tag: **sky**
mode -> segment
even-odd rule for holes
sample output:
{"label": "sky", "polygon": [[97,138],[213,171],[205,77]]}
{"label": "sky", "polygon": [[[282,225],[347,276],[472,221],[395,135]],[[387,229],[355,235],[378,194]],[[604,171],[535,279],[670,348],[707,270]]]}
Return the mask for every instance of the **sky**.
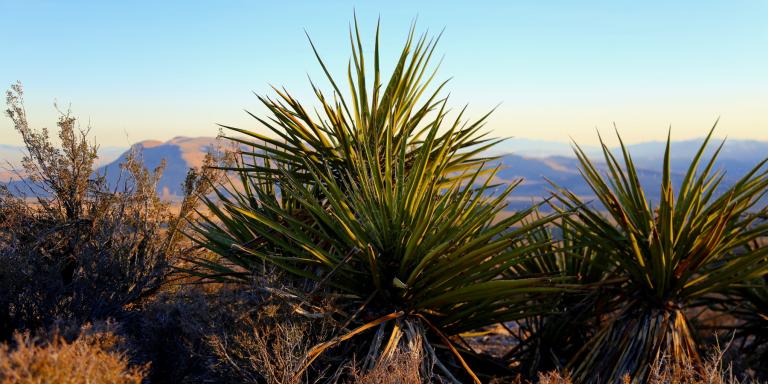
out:
{"label": "sky", "polygon": [[[368,42],[372,43],[377,18],[381,20],[383,65],[393,63],[414,20],[418,32],[433,34],[445,30],[436,52],[444,58],[437,77],[449,81],[450,105],[457,109],[469,104],[470,116],[478,117],[498,105],[486,128],[498,136],[594,144],[597,130],[609,132],[615,123],[627,143],[664,139],[670,126],[674,140],[702,137],[719,116],[718,137],[768,140],[768,1],[616,1],[594,2],[552,1],[293,1],[78,1],[0,0],[0,21],[4,37],[0,55],[0,86],[7,88],[17,80],[24,84],[27,111],[35,127],[54,127],[57,114],[53,103],[76,114],[102,146],[125,146],[144,139],[167,140],[176,136],[216,136],[218,123],[258,130],[263,129],[243,111],[265,114],[254,94],[273,95],[269,85],[284,86],[298,99],[313,105],[307,75],[327,89],[304,32],[309,34],[333,72],[343,79],[349,57],[348,28],[355,12]],[[8,117],[0,119],[0,144],[20,144]]]}

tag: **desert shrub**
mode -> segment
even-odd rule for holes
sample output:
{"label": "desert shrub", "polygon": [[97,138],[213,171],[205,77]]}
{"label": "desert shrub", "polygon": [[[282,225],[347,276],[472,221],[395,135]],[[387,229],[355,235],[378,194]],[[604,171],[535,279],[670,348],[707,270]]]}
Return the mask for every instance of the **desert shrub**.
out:
{"label": "desert shrub", "polygon": [[760,278],[768,273],[768,249],[751,249],[747,245],[768,232],[768,225],[757,220],[768,208],[758,205],[768,186],[768,172],[765,160],[731,186],[722,186],[723,172],[713,172],[718,150],[707,160],[702,159],[714,127],[693,159],[679,186],[673,185],[670,167],[670,145],[668,140],[664,159],[661,194],[657,204],[651,205],[644,193],[631,157],[622,142],[623,165],[606,145],[602,145],[606,171],[604,175],[578,147],[576,151],[585,180],[595,192],[601,206],[584,202],[572,193],[559,188],[558,200],[567,209],[576,211],[576,215],[564,217],[577,233],[577,237],[584,246],[605,257],[604,270],[617,279],[621,289],[600,300],[618,302],[618,307],[609,307],[609,321],[603,322],[570,364],[576,380],[593,382],[618,381],[625,373],[641,383],[649,378],[654,363],[662,363],[674,371],[689,366],[699,370],[702,365],[692,311],[705,297],[727,293],[744,282]]}
{"label": "desert shrub", "polygon": [[[220,260],[199,260],[199,276],[213,280],[243,281],[261,270],[265,264],[279,269],[303,282],[290,292],[295,304],[312,313],[335,317],[342,326],[335,337],[310,349],[304,366],[342,342],[355,337],[363,374],[398,352],[422,354],[422,372],[453,375],[433,352],[432,344],[445,346],[460,366],[460,380],[478,380],[448,336],[498,322],[520,318],[540,310],[532,300],[558,290],[551,277],[503,277],[510,267],[528,256],[528,252],[545,244],[524,242],[524,232],[550,220],[550,216],[524,224],[522,220],[530,211],[516,212],[503,220],[496,220],[497,214],[506,208],[505,200],[517,184],[501,187],[490,185],[494,170],[483,165],[487,159],[477,156],[490,142],[478,135],[484,119],[464,123],[462,115],[448,121],[446,99],[438,95],[442,85],[433,93],[425,93],[432,75],[427,67],[435,45],[425,37],[415,39],[411,33],[388,81],[380,80],[378,37],[374,47],[373,83],[369,86],[361,41],[356,26],[353,32],[353,73],[350,77],[351,98],[340,94],[332,77],[328,77],[335,90],[332,103],[317,91],[324,115],[317,119],[288,94],[280,91],[281,103],[263,99],[273,117],[257,119],[283,139],[278,141],[247,130],[233,128],[251,139],[233,139],[256,149],[242,152],[241,162],[235,169],[243,188],[219,188],[217,201],[207,201],[213,217],[203,218],[194,226],[199,243],[220,256]],[[338,297],[337,308],[329,313],[316,309],[316,298]]]}
{"label": "desert shrub", "polygon": [[[62,112],[57,125],[60,145],[55,145],[46,128],[38,130],[29,127],[20,84],[15,84],[7,94],[8,113],[27,150],[18,174],[22,179],[0,190],[0,304],[6,310],[0,311],[1,337],[7,339],[14,330],[45,330],[62,325],[78,328],[86,323],[111,318],[120,320],[158,291],[163,286],[171,267],[181,254],[194,252],[179,231],[185,224],[199,193],[204,193],[209,184],[200,180],[213,176],[212,168],[190,173],[185,185],[187,193],[177,214],[171,213],[168,202],[161,201],[155,191],[163,167],[149,171],[141,164],[141,153],[133,151],[123,164],[119,185],[108,185],[104,176],[96,173],[94,168],[97,146],[88,141],[88,128],[81,128],[70,112]],[[206,161],[210,165],[214,160],[210,155]]]}
{"label": "desert shrub", "polygon": [[123,330],[132,342],[131,356],[136,362],[151,363],[150,369],[147,373],[148,381],[160,383],[168,382],[189,383],[202,382],[208,371],[208,362],[204,339],[214,326],[218,329],[226,329],[227,323],[214,322],[217,300],[208,297],[206,293],[193,289],[182,288],[172,291],[162,292],[147,303],[124,324]]}
{"label": "desert shrub", "polygon": [[145,367],[129,367],[127,358],[121,353],[109,350],[113,334],[93,333],[69,343],[61,337],[54,337],[51,342],[36,343],[29,333],[17,334],[13,338],[13,347],[6,343],[0,344],[0,383],[11,384],[53,383],[70,384],[92,383],[97,384],[140,384],[144,377]]}
{"label": "desert shrub", "polygon": [[213,367],[214,371],[223,376],[236,378],[239,382],[250,383],[258,383],[263,382],[279,384],[288,384],[296,382],[295,375],[303,369],[306,355],[314,344],[325,339],[330,332],[330,327],[321,321],[314,321],[300,317],[284,309],[284,303],[262,302],[258,310],[240,319],[229,332],[218,332],[208,336],[207,341],[218,361]]}

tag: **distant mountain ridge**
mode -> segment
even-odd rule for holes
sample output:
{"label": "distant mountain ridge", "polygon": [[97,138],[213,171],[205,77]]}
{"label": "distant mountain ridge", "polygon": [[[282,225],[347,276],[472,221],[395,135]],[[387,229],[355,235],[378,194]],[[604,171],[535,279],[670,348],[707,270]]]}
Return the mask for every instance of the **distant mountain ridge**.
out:
{"label": "distant mountain ridge", "polygon": [[[510,208],[520,208],[547,197],[551,188],[547,180],[569,189],[578,195],[589,196],[593,193],[580,177],[578,162],[573,155],[570,145],[566,143],[511,138],[494,151],[500,156],[501,169],[496,177],[498,182],[511,182],[521,178],[525,180],[510,197]],[[158,193],[167,198],[177,197],[183,193],[182,184],[189,168],[201,166],[206,153],[212,149],[223,144],[213,137],[176,137],[167,141],[147,140],[135,144],[131,147],[139,151],[147,168],[154,169],[165,159],[166,166],[159,184]],[[768,142],[747,140],[728,140],[722,149],[717,166],[727,172],[726,183],[732,182],[768,155]],[[640,172],[641,182],[645,186],[648,199],[658,201],[662,162],[665,142],[647,142],[630,145],[629,150]],[[673,180],[680,180],[693,156],[702,142],[698,139],[672,142],[672,162]],[[97,171],[105,175],[113,183],[120,173],[119,164],[124,161],[129,152],[125,151],[110,162],[100,167]],[[599,163],[601,159],[598,147],[584,147],[585,151]],[[714,151],[720,141],[715,139],[706,153]]]}
{"label": "distant mountain ridge", "polygon": [[[0,144],[0,183],[7,182],[11,179],[17,177],[11,168],[21,169],[21,162],[26,151],[25,146],[4,144]],[[112,162],[123,154],[127,149],[126,147],[114,146],[100,146],[98,149],[98,157],[96,161],[96,166],[99,167],[106,165]]]}
{"label": "distant mountain ridge", "polygon": [[[529,197],[529,201],[523,201],[518,197],[510,201],[510,206],[519,208],[533,200],[538,201],[549,196],[552,188],[547,179],[582,196],[590,196],[594,194],[579,174],[579,163],[571,151],[571,156],[555,155],[544,152],[548,148],[556,153],[562,153],[568,144],[561,143],[560,147],[551,143],[542,150],[533,152],[520,149],[520,153],[537,153],[538,155],[523,156],[516,154],[503,154],[500,161],[504,169],[497,174],[501,181],[510,181],[521,178],[525,180],[516,190],[515,194]],[[749,140],[727,140],[718,156],[715,169],[725,170],[724,185],[732,184],[761,161],[768,157],[768,142]],[[638,170],[641,183],[645,189],[646,197],[654,202],[659,200],[662,174],[663,158],[666,142],[657,141],[628,145],[628,150]],[[703,139],[674,141],[670,144],[671,152],[670,162],[673,184],[679,185],[693,158],[700,147]],[[581,147],[595,163],[602,164],[602,154],[598,147]],[[716,139],[711,141],[705,152],[705,158],[711,156],[723,140]],[[612,152],[621,160],[621,151],[612,147]],[[768,203],[767,196],[762,203]]]}
{"label": "distant mountain ridge", "polygon": [[[147,140],[134,144],[131,149],[138,151],[146,167],[151,170],[157,168],[165,160],[165,167],[158,188],[158,193],[165,198],[179,197],[183,194],[183,183],[190,168],[198,168],[202,166],[206,154],[215,148],[219,140],[214,137],[176,137],[166,142],[154,140]],[[114,184],[120,174],[120,164],[124,162],[131,150],[125,152],[112,162],[99,168],[97,172],[105,175],[109,184]]]}

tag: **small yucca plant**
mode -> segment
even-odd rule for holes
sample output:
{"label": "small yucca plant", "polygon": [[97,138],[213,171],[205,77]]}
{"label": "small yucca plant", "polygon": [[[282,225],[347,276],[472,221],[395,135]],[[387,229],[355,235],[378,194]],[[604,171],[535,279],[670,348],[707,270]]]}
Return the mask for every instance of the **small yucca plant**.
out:
{"label": "small yucca plant", "polygon": [[615,302],[601,300],[607,295],[611,295],[617,289],[616,282],[604,268],[606,262],[605,257],[584,244],[579,238],[579,234],[567,220],[556,220],[552,224],[531,229],[526,235],[526,243],[543,243],[548,245],[532,251],[526,259],[510,268],[509,276],[543,277],[545,276],[569,278],[571,284],[577,284],[582,289],[560,292],[555,300],[548,298],[542,305],[547,311],[519,320],[514,328],[507,328],[513,335],[517,341],[505,355],[504,360],[517,364],[520,370],[529,377],[534,377],[540,372],[562,369],[565,365],[593,334],[600,321],[600,314],[611,311]]}
{"label": "small yucca plant", "polygon": [[[738,363],[744,366],[757,368],[757,373],[763,380],[768,379],[768,367],[764,366],[763,362],[768,361],[768,274],[760,278],[735,284],[728,294],[705,298],[703,302],[713,310],[735,321],[726,321],[714,324],[714,328],[727,331],[729,335],[733,335],[739,356],[740,361]],[[746,249],[751,252],[767,247],[768,236],[755,241]]]}
{"label": "small yucca plant", "polygon": [[[281,92],[285,104],[262,99],[274,115],[272,119],[256,118],[283,139],[277,141],[249,131],[236,129],[253,139],[233,139],[257,149],[241,153],[243,161],[232,169],[239,174],[242,188],[219,189],[218,201],[207,200],[212,216],[196,226],[200,243],[222,257],[217,261],[198,260],[201,277],[244,281],[267,264],[300,279],[306,289],[291,292],[310,306],[316,296],[336,297],[338,319],[344,328],[337,337],[312,349],[307,358],[307,366],[324,351],[367,330],[377,329],[365,348],[364,369],[373,369],[406,350],[425,356],[423,374],[430,372],[436,358],[432,343],[446,345],[475,382],[479,381],[450,341],[448,336],[498,322],[529,316],[541,310],[542,297],[561,288],[552,286],[553,277],[504,278],[503,274],[529,256],[531,251],[547,246],[546,241],[525,241],[524,233],[553,219],[549,216],[523,223],[530,210],[497,220],[514,185],[503,187],[489,185],[494,170],[484,166],[485,159],[476,156],[488,144],[476,134],[483,122],[463,123],[460,117],[447,123],[446,101],[436,96],[442,85],[423,103],[418,102],[433,75],[425,75],[434,44],[421,37],[415,44],[411,33],[386,88],[380,78],[377,31],[372,90],[367,89],[362,44],[356,27],[352,40],[354,68],[348,72],[352,101],[345,100],[330,75],[335,92],[332,104],[317,90],[324,117],[313,118],[287,93]],[[443,377],[452,377],[441,363]]]}
{"label": "small yucca plant", "polygon": [[609,259],[606,270],[625,281],[618,299],[622,305],[612,316],[613,320],[601,327],[571,364],[577,381],[616,382],[627,373],[636,380],[646,380],[650,366],[662,356],[669,356],[667,363],[674,367],[698,366],[700,359],[694,332],[686,311],[698,298],[725,291],[735,284],[768,274],[768,249],[744,251],[745,246],[768,230],[766,223],[755,224],[760,213],[765,213],[766,207],[758,205],[768,186],[768,173],[765,160],[729,187],[723,185],[724,172],[713,171],[719,148],[700,168],[700,163],[711,136],[711,131],[691,162],[675,194],[670,166],[670,145],[668,137],[664,159],[661,195],[657,204],[649,202],[640,183],[637,170],[625,146],[621,143],[622,164],[601,140],[606,175],[577,146],[575,151],[581,164],[581,172],[602,206],[586,203],[570,192],[560,188],[557,198],[564,208],[577,211],[575,215],[566,218],[576,230],[583,244]]}
{"label": "small yucca plant", "polygon": [[768,379],[768,367],[764,366],[768,358],[768,275],[760,279],[745,282],[734,289],[734,293],[726,298],[723,306],[718,307],[737,319],[735,326],[731,329],[737,338],[741,357],[745,366],[755,367],[762,380]]}

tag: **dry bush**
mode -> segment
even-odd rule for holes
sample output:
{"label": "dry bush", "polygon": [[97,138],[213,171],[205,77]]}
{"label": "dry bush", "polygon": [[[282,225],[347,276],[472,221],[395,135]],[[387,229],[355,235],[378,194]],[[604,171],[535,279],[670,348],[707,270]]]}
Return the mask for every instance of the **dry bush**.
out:
{"label": "dry bush", "polygon": [[293,383],[292,376],[303,363],[307,350],[328,337],[330,326],[323,318],[310,318],[298,315],[280,299],[255,287],[204,286],[185,286],[174,292],[164,292],[144,307],[139,318],[125,325],[126,333],[133,336],[134,354],[138,360],[152,363],[148,377],[151,382],[198,383],[205,382],[270,383]]}
{"label": "dry bush", "polygon": [[133,355],[138,361],[151,362],[151,369],[148,373],[149,381],[161,383],[168,382],[183,383],[204,382],[199,378],[207,376],[209,362],[207,348],[204,341],[205,336],[216,328],[226,329],[228,323],[219,323],[216,314],[216,300],[200,290],[183,288],[173,292],[163,292],[142,308],[137,317],[124,324],[125,333],[131,336],[134,347]]}
{"label": "dry bush", "polygon": [[[89,128],[81,128],[70,112],[61,112],[57,131],[60,144],[55,146],[46,129],[34,129],[28,124],[21,85],[15,84],[7,94],[8,114],[24,142],[26,153],[19,175],[23,177],[14,190],[0,188],[0,308],[8,309],[0,312],[0,340],[9,338],[14,330],[46,330],[59,323],[78,328],[86,323],[111,318],[119,320],[131,315],[130,311],[144,302],[162,287],[179,254],[191,255],[194,251],[179,233],[193,209],[198,195],[206,192],[209,185],[205,180],[213,175],[213,171],[191,172],[185,184],[187,194],[177,215],[170,213],[168,203],[160,200],[155,190],[163,169],[148,170],[143,166],[140,153],[134,152],[127,157],[116,185],[109,185],[104,176],[95,173],[94,164],[98,147],[88,141]],[[207,163],[215,161],[209,156]]]}
{"label": "dry bush", "polygon": [[[245,291],[240,290],[227,293],[224,297],[225,305],[219,316],[227,319],[228,328],[216,328],[205,338],[213,358],[210,369],[219,375],[238,382],[251,383],[259,383],[292,384],[296,382],[295,376],[305,364],[307,354],[312,347],[322,341],[329,339],[332,327],[324,317],[308,317],[297,314],[294,308],[276,296],[267,294],[257,294],[253,290]],[[304,375],[302,382],[313,382],[316,377],[322,377],[326,372],[311,371],[310,375]],[[243,301],[251,305],[242,306]]]}
{"label": "dry bush", "polygon": [[293,376],[302,368],[306,355],[311,346],[307,341],[308,326],[302,322],[286,320],[278,321],[270,321],[269,325],[246,318],[238,327],[234,334],[211,335],[208,340],[214,353],[219,359],[217,370],[237,377],[243,382],[252,383],[265,382],[279,384],[290,384],[294,382]]}
{"label": "dry bush", "polygon": [[[93,164],[97,147],[87,141],[88,129],[80,129],[69,112],[62,113],[58,126],[60,146],[54,145],[46,130],[34,130],[28,126],[20,86],[16,85],[8,94],[8,112],[28,151],[21,174],[25,177],[22,191],[31,196],[19,196],[19,191],[0,190],[0,307],[9,309],[0,314],[0,337],[10,340],[13,330],[29,330],[40,339],[75,340],[119,347],[136,362],[152,362],[146,378],[152,382],[287,382],[303,360],[306,350],[320,340],[313,325],[290,318],[286,310],[267,318],[258,310],[269,306],[270,299],[248,288],[239,290],[189,287],[178,288],[166,285],[172,267],[182,265],[179,256],[200,256],[181,233],[196,205],[198,196],[205,193],[220,174],[209,168],[190,171],[184,186],[186,194],[177,214],[170,214],[168,203],[158,199],[155,189],[163,169],[148,170],[142,165],[140,153],[133,152],[122,165],[119,185],[108,185],[105,178],[94,173]],[[112,329],[111,333],[92,331],[103,326]],[[220,160],[209,154],[206,166]],[[82,332],[83,323],[98,323]],[[104,323],[104,319],[114,319],[115,323]]]}
{"label": "dry bush", "polygon": [[17,333],[14,337],[15,349],[6,344],[0,345],[0,384],[37,384],[42,383],[75,384],[87,383],[94,384],[140,384],[144,377],[145,367],[129,367],[127,358],[123,354],[104,349],[102,343],[111,338],[108,334],[94,335],[82,338],[70,343],[59,337],[53,338],[53,342],[37,345],[27,332],[23,335]]}

